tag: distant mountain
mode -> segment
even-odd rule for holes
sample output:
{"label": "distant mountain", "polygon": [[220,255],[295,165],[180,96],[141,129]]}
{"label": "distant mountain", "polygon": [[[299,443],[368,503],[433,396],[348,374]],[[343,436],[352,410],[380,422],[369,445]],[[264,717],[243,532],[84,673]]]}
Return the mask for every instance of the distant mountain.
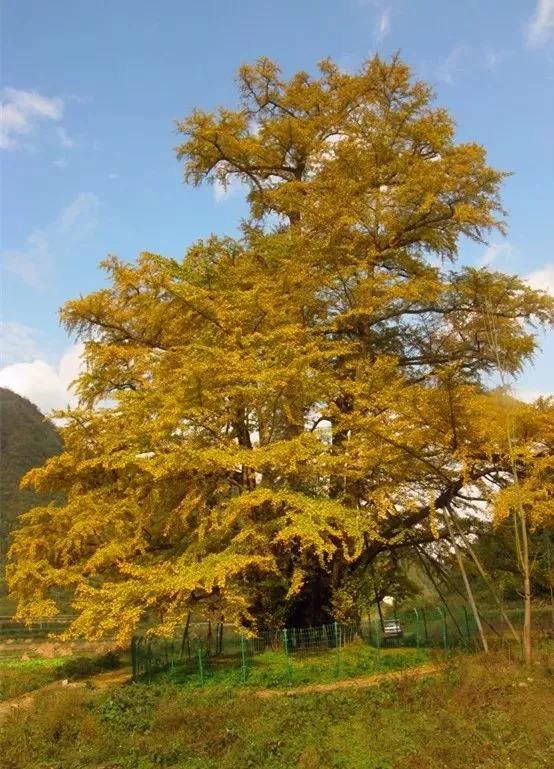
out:
{"label": "distant mountain", "polygon": [[9,534],[17,524],[17,516],[32,507],[49,501],[50,497],[39,495],[28,489],[20,489],[19,484],[22,477],[29,469],[42,465],[46,459],[60,452],[61,448],[61,439],[54,425],[46,419],[37,407],[28,400],[5,388],[0,388],[0,595],[3,591],[3,565],[9,542]]}

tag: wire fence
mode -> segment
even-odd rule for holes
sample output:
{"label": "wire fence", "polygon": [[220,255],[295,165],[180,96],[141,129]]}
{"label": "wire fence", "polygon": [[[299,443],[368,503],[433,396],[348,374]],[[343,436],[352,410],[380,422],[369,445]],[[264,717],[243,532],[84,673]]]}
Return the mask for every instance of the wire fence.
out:
{"label": "wire fence", "polygon": [[[380,671],[390,665],[397,668],[426,661],[430,650],[476,650],[480,648],[479,632],[472,612],[467,605],[418,606],[400,611],[384,606],[382,615],[373,605],[359,623],[331,623],[316,627],[290,628],[261,632],[255,636],[243,634],[236,627],[226,623],[192,622],[179,635],[172,638],[155,637],[146,627],[132,639],[131,654],[134,681],[151,681],[160,674],[170,676],[174,681],[204,685],[211,680],[237,684],[257,684],[261,686],[274,686],[340,678]],[[0,656],[29,651],[31,640],[45,643],[67,628],[71,616],[61,616],[26,626],[8,617],[0,617]],[[478,611],[489,646],[508,646],[516,651],[523,623],[523,609],[506,606],[504,611],[485,609]],[[554,624],[552,607],[534,605],[532,628],[536,639],[552,637]],[[91,642],[88,648],[85,641],[60,647],[59,654],[88,653],[97,649],[98,643]],[[109,649],[109,638],[103,646]]]}
{"label": "wire fence", "polygon": [[51,635],[63,632],[74,618],[69,615],[61,615],[52,619],[46,619],[27,624],[15,620],[11,617],[5,616],[0,616],[0,642],[7,640],[36,639],[46,639]]}
{"label": "wire fence", "polygon": [[[317,627],[293,628],[263,632],[252,638],[225,624],[197,623],[187,628],[181,637],[165,638],[140,634],[133,638],[131,652],[134,681],[151,681],[160,673],[168,675],[172,680],[203,685],[211,678],[232,684],[255,683],[262,685],[275,685],[323,680],[379,671],[391,667],[401,668],[426,661],[430,650],[476,650],[480,648],[479,632],[473,613],[464,605],[452,607],[417,607],[380,617],[374,609],[358,623],[347,624],[335,622]],[[490,646],[514,645],[523,623],[523,612],[519,609],[504,611],[480,611],[481,622]],[[553,619],[550,608],[535,610],[533,621],[537,637],[552,635]],[[381,649],[388,654],[380,657]]]}
{"label": "wire fence", "polygon": [[194,673],[202,684],[215,667],[238,670],[238,678],[247,681],[254,657],[263,656],[274,666],[281,659],[283,671],[292,673],[293,659],[335,651],[336,660],[339,665],[341,649],[353,642],[360,629],[356,625],[335,622],[317,627],[289,628],[277,631],[266,631],[252,637],[238,632],[234,626],[218,623],[214,633],[208,623],[197,623],[181,638],[159,638],[154,636],[136,635],[132,641],[131,654],[134,680],[151,680],[156,673],[167,671],[180,678]]}

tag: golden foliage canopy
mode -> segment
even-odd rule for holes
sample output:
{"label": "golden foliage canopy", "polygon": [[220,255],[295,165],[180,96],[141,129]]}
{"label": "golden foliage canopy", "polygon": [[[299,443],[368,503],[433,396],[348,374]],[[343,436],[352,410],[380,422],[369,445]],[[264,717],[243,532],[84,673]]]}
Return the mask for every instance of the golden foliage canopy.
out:
{"label": "golden foliage canopy", "polygon": [[[323,614],[354,569],[364,569],[376,555],[435,537],[434,510],[474,495],[492,499],[496,482],[506,486],[510,476],[505,434],[498,427],[499,396],[485,387],[499,354],[506,372],[516,373],[536,348],[533,326],[552,320],[552,300],[510,275],[454,266],[461,236],[481,242],[488,231],[503,228],[499,189],[505,174],[488,167],[482,146],[456,142],[451,116],[433,105],[430,87],[412,79],[409,68],[396,58],[386,62],[375,57],[353,75],[324,60],[316,78],[302,72],[285,81],[275,63],[265,59],[239,70],[240,107],[210,113],[196,111],[177,125],[184,139],[177,149],[188,183],[241,181],[247,187],[251,213],[239,239],[213,238],[193,245],[181,261],[143,252],[134,265],[107,259],[108,287],[65,304],[61,320],[85,343],[84,369],[78,381],[79,407],[63,413],[64,453],[28,474],[25,482],[42,491],[64,491],[66,504],[34,509],[25,515],[11,549],[10,584],[23,618],[56,613],[58,595],[71,591],[78,616],[71,631],[91,636],[114,632],[123,642],[147,613],[159,617],[158,632],[171,632],[190,611],[250,626]],[[532,446],[545,443],[545,419],[536,417],[536,407],[519,404],[511,429],[527,453],[526,493],[538,500],[549,465],[544,451],[535,463]],[[497,515],[510,507],[509,487],[497,499]],[[494,346],[487,331],[486,312],[495,320]],[[307,608],[317,583],[319,614]]]}

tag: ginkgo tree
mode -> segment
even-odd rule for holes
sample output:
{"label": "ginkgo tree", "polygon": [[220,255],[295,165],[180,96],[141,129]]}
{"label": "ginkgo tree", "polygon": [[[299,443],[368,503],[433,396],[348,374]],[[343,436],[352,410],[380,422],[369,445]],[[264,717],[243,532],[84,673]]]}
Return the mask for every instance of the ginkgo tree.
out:
{"label": "ginkgo tree", "polygon": [[[79,405],[60,414],[65,451],[26,476],[25,483],[39,490],[66,494],[64,504],[36,508],[23,516],[12,546],[8,579],[21,619],[56,614],[60,596],[71,595],[76,617],[70,632],[92,636],[110,634],[125,642],[144,616],[157,617],[156,633],[172,633],[193,610],[195,616],[235,622],[246,628],[318,623],[356,609],[346,596],[380,553],[394,553],[447,535],[438,511],[474,495],[493,499],[495,478],[510,479],[510,463],[505,442],[488,417],[496,396],[485,387],[500,348],[506,372],[516,373],[535,350],[534,326],[552,320],[553,300],[511,275],[455,266],[461,237],[483,243],[489,232],[504,229],[499,189],[505,174],[489,167],[481,145],[456,142],[453,121],[445,110],[434,106],[432,91],[399,60],[373,58],[352,75],[324,60],[316,77],[300,72],[286,80],[275,63],[264,58],[239,71],[240,104],[211,113],[197,111],[177,124],[183,142],[176,149],[187,183],[241,183],[251,208],[238,238],[210,238],[191,247],[181,261],[146,252],[133,264],[107,259],[108,287],[67,303],[61,311],[62,323],[84,343],[84,367],[77,383]],[[493,350],[485,321],[491,307],[497,331]],[[521,420],[540,439],[541,421]],[[542,469],[533,465],[528,481],[530,492]]]}

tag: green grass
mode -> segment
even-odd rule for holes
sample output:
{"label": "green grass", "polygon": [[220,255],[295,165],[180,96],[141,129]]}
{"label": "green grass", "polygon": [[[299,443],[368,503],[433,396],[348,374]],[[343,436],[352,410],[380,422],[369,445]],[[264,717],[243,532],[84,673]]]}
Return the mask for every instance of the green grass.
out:
{"label": "green grass", "polygon": [[24,660],[16,657],[0,658],[0,702],[34,690],[60,679],[74,679],[85,678],[106,670],[114,669],[120,666],[120,661],[118,657],[110,652],[96,657],[60,657],[47,659],[38,657]]}
{"label": "green grass", "polygon": [[109,691],[67,690],[39,696],[34,711],[14,713],[0,728],[0,753],[5,769],[154,769],[161,767],[185,769],[469,769],[546,769],[554,764],[554,657],[552,653],[530,671],[499,655],[452,658],[448,669],[439,675],[417,681],[401,680],[375,688],[338,690],[322,694],[307,694],[259,699],[249,687],[232,689],[209,686],[200,690],[168,683],[130,685]]}
{"label": "green grass", "polygon": [[62,677],[62,670],[67,658],[60,657],[51,659],[44,659],[40,658],[25,660],[10,658],[0,660],[0,702],[46,685]]}
{"label": "green grass", "polygon": [[[362,643],[355,643],[341,649],[339,654],[335,649],[308,654],[296,652],[286,657],[282,651],[267,651],[246,658],[246,671],[241,668],[240,657],[226,658],[216,658],[211,662],[205,661],[205,685],[218,688],[246,685],[255,688],[287,688],[309,684],[328,683],[343,679],[415,667],[427,663],[431,657],[428,649],[376,649]],[[193,687],[199,686],[199,674],[196,659],[189,664],[158,675],[158,680],[171,681]]]}

